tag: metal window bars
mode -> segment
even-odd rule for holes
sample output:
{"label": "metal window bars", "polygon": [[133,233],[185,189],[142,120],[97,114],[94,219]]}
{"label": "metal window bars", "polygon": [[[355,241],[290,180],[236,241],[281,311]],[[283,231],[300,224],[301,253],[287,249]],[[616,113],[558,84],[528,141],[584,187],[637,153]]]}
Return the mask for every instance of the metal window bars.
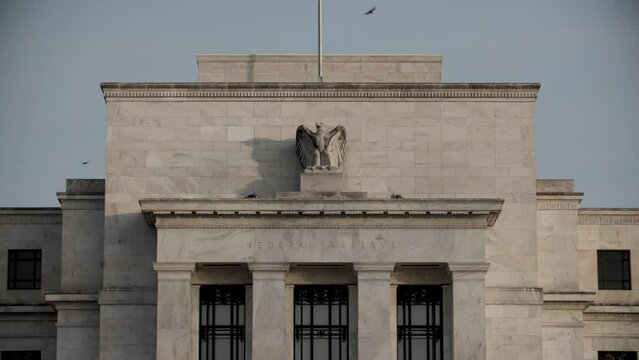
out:
{"label": "metal window bars", "polygon": [[24,289],[22,290],[37,289],[41,289],[41,271],[42,253],[40,249],[30,250],[8,250],[8,270],[7,274],[8,278],[7,284],[7,288],[13,290]]}
{"label": "metal window bars", "polygon": [[332,286],[322,285],[320,286],[296,286],[294,290],[294,335],[295,341],[294,360],[347,360],[349,352],[348,305],[348,286]]}
{"label": "metal window bars", "polygon": [[442,290],[441,286],[397,286],[397,326],[398,348],[398,359],[407,360],[443,360],[444,347],[443,340],[443,319]]}
{"label": "metal window bars", "polygon": [[245,286],[201,286],[200,291],[200,360],[245,360]]}

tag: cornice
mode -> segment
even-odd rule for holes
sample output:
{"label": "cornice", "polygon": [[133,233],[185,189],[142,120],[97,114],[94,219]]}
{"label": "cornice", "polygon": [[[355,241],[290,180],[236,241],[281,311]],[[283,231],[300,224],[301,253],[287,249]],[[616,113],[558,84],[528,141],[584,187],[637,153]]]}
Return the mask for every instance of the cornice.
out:
{"label": "cornice", "polygon": [[544,309],[552,310],[571,309],[583,311],[585,309],[594,302],[596,293],[584,291],[582,292],[570,292],[548,293],[543,293],[543,305]]}
{"label": "cornice", "polygon": [[503,203],[503,199],[455,199],[343,200],[241,199],[141,199],[140,204],[148,225],[160,228],[482,228],[493,226],[500,212]]}
{"label": "cornice", "polygon": [[343,100],[354,99],[378,100],[397,99],[515,99],[519,101],[535,101],[540,85],[536,83],[102,83],[101,86],[105,100],[163,100],[184,101],[200,99],[252,99],[256,100],[273,99],[339,99]]}

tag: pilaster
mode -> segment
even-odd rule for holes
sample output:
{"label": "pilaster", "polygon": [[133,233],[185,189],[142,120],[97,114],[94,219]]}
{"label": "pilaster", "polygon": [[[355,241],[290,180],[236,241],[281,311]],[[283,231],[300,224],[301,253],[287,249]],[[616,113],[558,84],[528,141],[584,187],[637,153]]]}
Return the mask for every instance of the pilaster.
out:
{"label": "pilaster", "polygon": [[449,263],[448,267],[452,278],[452,299],[453,321],[452,351],[454,360],[486,360],[486,354],[485,296],[485,275],[490,264],[484,263]]}
{"label": "pilaster", "polygon": [[390,280],[391,273],[394,269],[395,263],[354,263],[354,269],[357,275],[358,285],[358,359],[375,360],[383,360],[392,359],[395,352],[393,348],[394,343],[392,338],[395,330],[392,325],[392,306]]}
{"label": "pilaster", "polygon": [[292,348],[289,348],[287,338],[287,293],[285,280],[289,267],[289,263],[253,263],[248,265],[253,278],[252,316],[252,360],[290,359],[292,355]]}
{"label": "pilaster", "polygon": [[153,267],[158,276],[157,316],[156,360],[197,360],[197,354],[192,354],[191,343],[191,316],[193,304],[191,300],[191,280],[195,267],[195,263],[154,263]]}

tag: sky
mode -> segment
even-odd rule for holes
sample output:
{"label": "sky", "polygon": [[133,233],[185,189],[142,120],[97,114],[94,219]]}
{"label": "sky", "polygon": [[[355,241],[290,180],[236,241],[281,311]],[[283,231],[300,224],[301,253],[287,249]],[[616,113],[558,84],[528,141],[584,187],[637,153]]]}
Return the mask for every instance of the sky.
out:
{"label": "sky", "polygon": [[[55,192],[64,190],[65,178],[104,178],[105,157],[105,106],[99,86],[99,82],[196,82],[196,54],[315,54],[317,0],[0,0],[0,207],[58,206]],[[586,192],[582,207],[639,207],[639,148],[636,139],[639,134],[639,0],[324,0],[324,53],[330,54],[443,54],[443,82],[541,82],[536,110],[537,178],[575,178],[576,191]],[[362,14],[374,5],[378,10],[371,16]]]}

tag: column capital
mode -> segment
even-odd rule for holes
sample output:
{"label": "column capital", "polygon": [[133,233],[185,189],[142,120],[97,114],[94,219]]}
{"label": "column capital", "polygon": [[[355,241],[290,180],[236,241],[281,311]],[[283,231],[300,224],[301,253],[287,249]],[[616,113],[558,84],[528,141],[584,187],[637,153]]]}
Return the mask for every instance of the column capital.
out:
{"label": "column capital", "polygon": [[448,270],[451,272],[453,281],[461,281],[465,280],[470,281],[483,281],[488,270],[490,264],[483,262],[453,262],[448,264]]}
{"label": "column capital", "polygon": [[382,262],[378,263],[353,263],[353,267],[356,272],[389,272],[389,273],[393,271],[395,267],[395,263],[391,262]]}
{"label": "column capital", "polygon": [[249,269],[252,273],[253,279],[266,280],[272,280],[283,281],[290,267],[290,263],[249,263],[248,265]]}
{"label": "column capital", "polygon": [[290,267],[290,263],[248,263],[248,267],[251,272],[262,271],[269,272],[278,272],[282,271],[287,272]]}
{"label": "column capital", "polygon": [[390,280],[390,276],[395,267],[395,263],[385,263],[354,263],[353,268],[357,275],[358,281],[367,280],[373,280],[388,281]]}
{"label": "column capital", "polygon": [[156,271],[158,276],[158,280],[190,280],[193,273],[196,267],[195,263],[186,263],[164,262],[154,262],[153,265],[154,270]]}

